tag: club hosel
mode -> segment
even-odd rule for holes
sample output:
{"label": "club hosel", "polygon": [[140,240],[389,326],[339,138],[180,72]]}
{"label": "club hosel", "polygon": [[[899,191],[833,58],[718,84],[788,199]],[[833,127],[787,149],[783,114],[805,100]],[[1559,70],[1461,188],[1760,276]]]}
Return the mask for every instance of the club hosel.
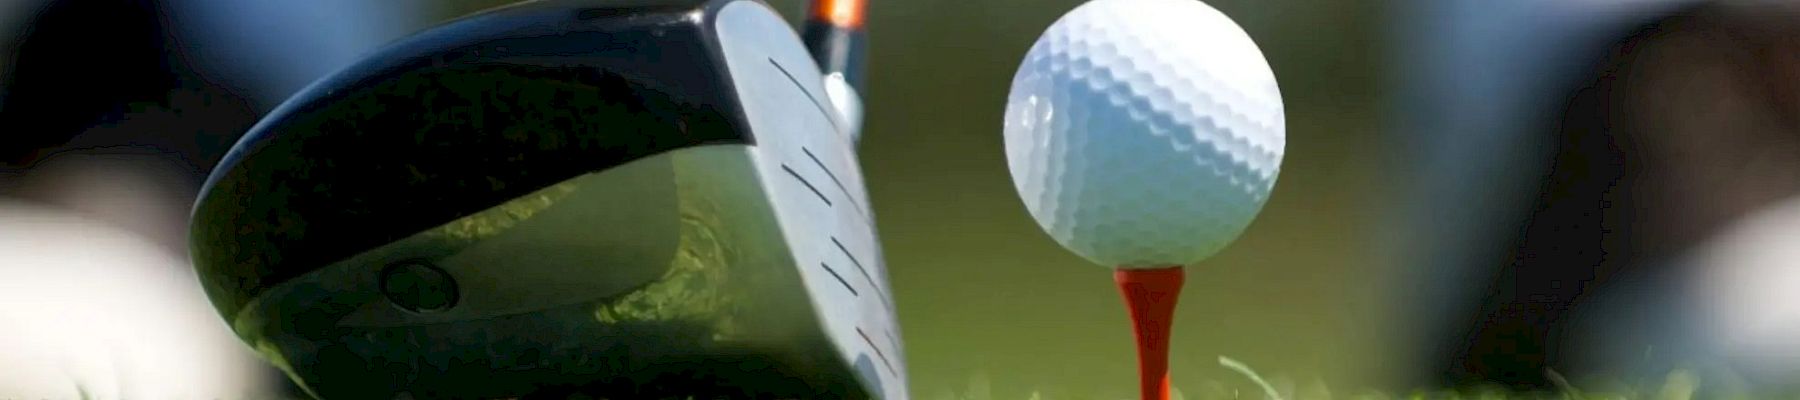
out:
{"label": "club hosel", "polygon": [[844,134],[850,138],[852,143],[859,143],[863,124],[864,108],[861,95],[856,88],[852,86],[842,74],[832,73],[824,76],[823,85],[830,104],[837,113],[836,117],[842,122],[839,126]]}
{"label": "club hosel", "polygon": [[867,0],[814,0],[810,7],[802,34],[804,44],[825,78],[823,84],[832,105],[842,122],[840,126],[853,143],[860,141],[864,107],[861,94],[864,87],[864,64],[867,35],[864,24]]}
{"label": "club hosel", "polygon": [[866,52],[864,45],[868,39],[864,29],[839,26],[826,21],[814,19],[807,22],[802,35],[808,49],[824,74],[842,73],[851,84],[860,89],[864,83],[863,71]]}
{"label": "club hosel", "polygon": [[867,34],[864,24],[867,0],[814,0],[802,33],[803,41],[824,75],[841,74],[848,83],[859,92],[863,90]]}

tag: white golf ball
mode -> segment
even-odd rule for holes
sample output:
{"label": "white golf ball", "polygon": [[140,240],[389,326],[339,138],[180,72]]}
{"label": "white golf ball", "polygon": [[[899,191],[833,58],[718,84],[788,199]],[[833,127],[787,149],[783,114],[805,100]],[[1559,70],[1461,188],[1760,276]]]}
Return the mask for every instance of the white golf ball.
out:
{"label": "white golf ball", "polygon": [[1285,144],[1284,110],[1274,74],[1254,41],[1228,17],[1198,0],[1093,0],[1073,10],[1054,23],[1030,49],[1012,84],[1004,124],[1007,158],[1016,189],[1032,215],[1056,241],[1089,260],[1110,267],[1147,268],[1194,264],[1215,254],[1241,234],[1265,204],[1278,174]]}

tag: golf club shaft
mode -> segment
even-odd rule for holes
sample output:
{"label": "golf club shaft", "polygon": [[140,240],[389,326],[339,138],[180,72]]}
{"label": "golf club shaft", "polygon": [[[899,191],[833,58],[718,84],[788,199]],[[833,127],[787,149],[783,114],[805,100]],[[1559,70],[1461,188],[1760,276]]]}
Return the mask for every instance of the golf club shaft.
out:
{"label": "golf club shaft", "polygon": [[840,74],[858,92],[863,91],[863,77],[867,35],[864,23],[867,10],[867,0],[813,0],[809,10],[806,24],[802,36],[806,46],[825,75]]}

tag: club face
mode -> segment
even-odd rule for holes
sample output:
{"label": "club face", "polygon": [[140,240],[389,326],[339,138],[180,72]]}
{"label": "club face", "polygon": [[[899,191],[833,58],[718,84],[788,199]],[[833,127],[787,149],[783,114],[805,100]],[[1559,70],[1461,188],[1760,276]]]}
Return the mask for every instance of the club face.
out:
{"label": "club face", "polygon": [[716,24],[721,52],[756,142],[752,149],[751,165],[775,219],[825,334],[837,352],[852,366],[866,389],[887,399],[907,399],[904,359],[887,276],[855,148],[856,122],[834,108],[826,80],[798,39],[774,12],[759,3],[738,2],[722,7]]}
{"label": "club face", "polygon": [[205,186],[193,217],[193,259],[210,295],[241,337],[318,396],[503,397],[571,391],[636,396],[906,397],[899,341],[863,187],[843,118],[829,108],[821,77],[791,29],[760,1],[542,1],[490,12],[415,35],[306,90],[273,112],[235,147]]}

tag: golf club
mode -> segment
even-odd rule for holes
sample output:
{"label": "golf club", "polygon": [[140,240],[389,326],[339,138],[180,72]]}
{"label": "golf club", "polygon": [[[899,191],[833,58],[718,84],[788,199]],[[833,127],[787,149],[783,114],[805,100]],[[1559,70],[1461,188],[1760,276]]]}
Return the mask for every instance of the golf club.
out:
{"label": "golf club", "polygon": [[239,337],[317,398],[531,398],[589,394],[615,398],[709,397],[907,399],[905,365],[891,294],[855,149],[860,130],[865,1],[819,0],[811,7],[804,37],[759,0],[543,0],[488,11],[410,36],[303,90],[265,117],[239,141],[207,180],[192,214],[191,257],[211,300]]}

